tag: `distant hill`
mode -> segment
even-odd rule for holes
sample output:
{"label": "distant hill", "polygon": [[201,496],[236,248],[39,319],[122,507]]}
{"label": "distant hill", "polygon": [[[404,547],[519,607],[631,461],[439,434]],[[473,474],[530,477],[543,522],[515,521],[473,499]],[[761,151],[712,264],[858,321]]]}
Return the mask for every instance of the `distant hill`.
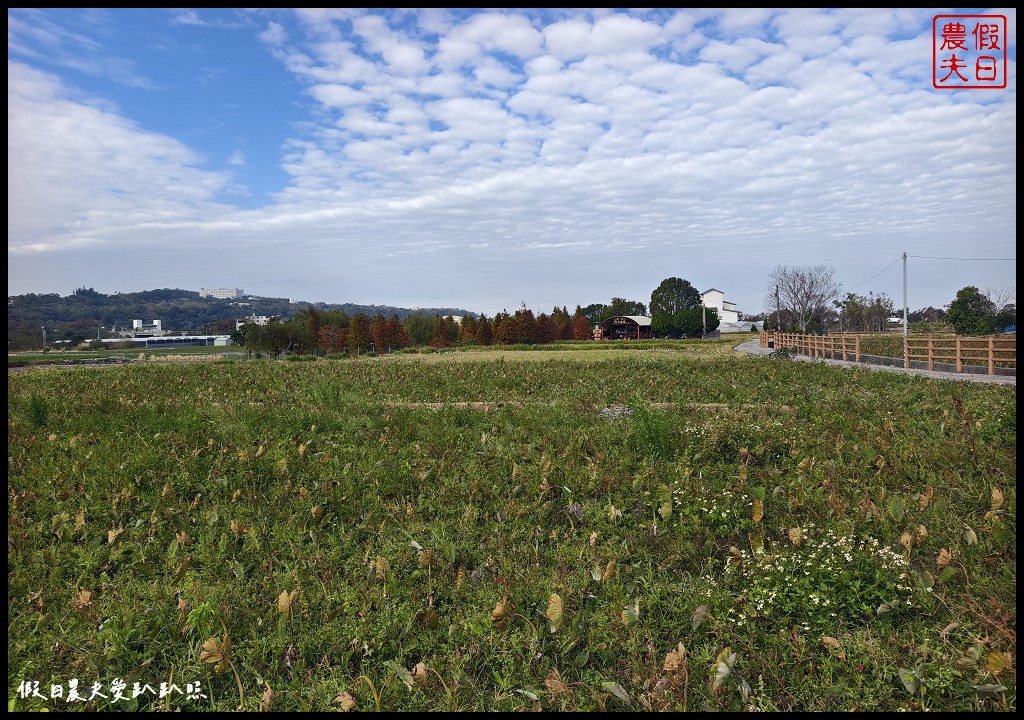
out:
{"label": "distant hill", "polygon": [[145,322],[160,320],[165,331],[178,332],[218,333],[234,331],[234,321],[249,315],[274,316],[287,320],[305,306],[323,310],[341,310],[352,317],[363,312],[372,318],[379,314],[387,318],[395,315],[402,320],[414,313],[478,317],[478,313],[459,308],[401,308],[381,305],[337,304],[303,301],[290,302],[288,298],[275,298],[250,295],[235,299],[202,298],[197,290],[163,289],[108,295],[83,287],[66,296],[55,294],[27,294],[8,297],[8,323],[9,349],[38,348],[42,340],[42,327],[46,327],[49,341],[61,339],[76,340],[95,338],[98,332],[108,335],[115,329],[127,329],[136,318]]}

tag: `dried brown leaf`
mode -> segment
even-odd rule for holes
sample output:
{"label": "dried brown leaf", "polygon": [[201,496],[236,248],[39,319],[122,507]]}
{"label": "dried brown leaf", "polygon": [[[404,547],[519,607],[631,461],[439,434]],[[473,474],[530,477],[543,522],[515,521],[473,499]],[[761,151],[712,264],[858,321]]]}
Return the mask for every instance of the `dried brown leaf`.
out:
{"label": "dried brown leaf", "polygon": [[109,545],[113,545],[124,532],[124,526],[120,526],[114,529],[108,530],[107,536]]}
{"label": "dried brown leaf", "polygon": [[985,667],[986,671],[993,675],[998,676],[1011,666],[1012,662],[1012,656],[1008,653],[997,651],[991,651],[986,658]]}
{"label": "dried brown leaf", "polygon": [[507,622],[510,617],[511,613],[507,599],[503,599],[497,603],[491,614],[491,618],[493,623],[500,626]]}
{"label": "dried brown leaf", "polygon": [[78,611],[85,611],[93,604],[93,593],[87,589],[83,589],[76,595],[75,602],[75,606]]}
{"label": "dried brown leaf", "polygon": [[905,530],[902,533],[899,540],[900,544],[906,549],[910,549],[913,543],[913,537],[910,532]]}
{"label": "dried brown leaf", "polygon": [[615,558],[611,558],[608,562],[601,576],[601,582],[608,582],[616,576],[617,570]]}
{"label": "dried brown leaf", "polygon": [[949,566],[953,558],[953,554],[949,549],[943,548],[939,550],[937,561],[937,568],[941,570]]}
{"label": "dried brown leaf", "polygon": [[422,688],[427,686],[429,678],[428,673],[428,668],[424,662],[420,661],[413,668],[411,672],[415,685]]}
{"label": "dried brown leaf", "polygon": [[377,581],[384,582],[386,579],[387,572],[389,567],[389,564],[386,558],[382,556],[377,556],[375,563],[375,574]]}
{"label": "dried brown leaf", "polygon": [[840,642],[836,638],[829,636],[823,636],[820,641],[827,647],[834,652],[834,654],[842,660],[846,659],[845,653],[842,649]]}
{"label": "dried brown leaf", "polygon": [[799,527],[795,527],[788,530],[788,535],[789,539],[795,546],[799,546],[802,542],[802,538],[803,536],[802,531]]}
{"label": "dried brown leaf", "polygon": [[752,500],[752,519],[755,524],[760,523],[763,517],[764,508],[762,500],[757,499]]}
{"label": "dried brown leaf", "polygon": [[994,513],[999,511],[1003,505],[1004,501],[1003,493],[997,488],[993,486],[991,493],[991,511]]}
{"label": "dried brown leaf", "polygon": [[552,633],[557,632],[561,627],[563,619],[563,602],[560,596],[556,593],[552,593],[549,597],[548,606],[545,614],[549,621],[550,629]]}
{"label": "dried brown leaf", "polygon": [[291,616],[293,604],[299,593],[297,589],[290,592],[283,589],[278,598],[278,609],[281,615],[287,617]]}
{"label": "dried brown leaf", "polygon": [[931,502],[934,494],[934,488],[927,486],[924,491],[918,498],[920,509],[926,509]]}
{"label": "dried brown leaf", "polygon": [[269,685],[270,684],[265,683],[259,708],[259,712],[269,712],[275,695],[276,695]]}
{"label": "dried brown leaf", "polygon": [[357,706],[357,702],[354,696],[345,690],[337,694],[331,704],[339,705],[341,711],[346,712],[354,710]]}
{"label": "dried brown leaf", "polygon": [[210,637],[203,645],[200,654],[200,658],[201,662],[215,666],[214,671],[219,673],[227,669],[229,665],[230,645],[230,639],[226,634],[222,642],[215,637]]}
{"label": "dried brown leaf", "polygon": [[667,672],[674,675],[685,675],[688,670],[687,652],[683,643],[679,642],[677,648],[668,652],[663,665],[663,669]]}
{"label": "dried brown leaf", "polygon": [[551,667],[545,678],[545,684],[552,700],[556,698],[560,695],[569,693],[569,687],[561,678],[557,669]]}

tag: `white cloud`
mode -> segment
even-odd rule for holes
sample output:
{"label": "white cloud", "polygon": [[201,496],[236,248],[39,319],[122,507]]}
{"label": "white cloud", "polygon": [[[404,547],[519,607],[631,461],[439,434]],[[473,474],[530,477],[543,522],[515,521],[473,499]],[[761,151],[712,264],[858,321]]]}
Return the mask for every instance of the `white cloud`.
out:
{"label": "white cloud", "polygon": [[[222,283],[315,300],[429,305],[428,296],[490,314],[503,306],[587,303],[618,296],[645,301],[664,276],[684,276],[698,286],[726,286],[727,297],[763,294],[758,282],[777,264],[836,264],[849,284],[865,279],[899,251],[954,254],[968,238],[985,236],[988,252],[1015,254],[1015,87],[999,92],[943,92],[930,89],[930,15],[921,10],[645,10],[469,11],[435,8],[369,11],[346,9],[254,10],[234,37],[262,48],[284,68],[295,91],[281,107],[265,107],[267,119],[287,108],[268,149],[237,140],[204,152],[186,132],[156,132],[138,120],[138,100],[97,87],[78,88],[76,71],[113,80],[115,53],[59,28],[42,10],[9,16],[9,44],[21,61],[9,61],[9,254],[17,279],[51,268],[96,256],[99,275],[107,262],[159,288],[158,267],[179,277],[200,257],[232,269]],[[258,203],[241,183],[279,146],[278,178]],[[173,26],[179,32],[209,33],[202,10]],[[235,138],[262,128],[263,115],[250,113]],[[941,305],[947,286],[919,304]],[[241,196],[252,206],[228,204]]]}

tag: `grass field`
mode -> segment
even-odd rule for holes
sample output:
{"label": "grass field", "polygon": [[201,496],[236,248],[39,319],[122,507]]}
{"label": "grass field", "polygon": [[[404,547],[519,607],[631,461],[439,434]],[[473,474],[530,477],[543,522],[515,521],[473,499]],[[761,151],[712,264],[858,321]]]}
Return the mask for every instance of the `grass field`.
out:
{"label": "grass field", "polygon": [[1016,400],[1014,387],[937,380],[732,353],[730,341],[661,343],[590,344],[414,353],[294,362],[232,359],[9,371],[8,606],[9,709],[91,710],[674,711],[1016,711]]}

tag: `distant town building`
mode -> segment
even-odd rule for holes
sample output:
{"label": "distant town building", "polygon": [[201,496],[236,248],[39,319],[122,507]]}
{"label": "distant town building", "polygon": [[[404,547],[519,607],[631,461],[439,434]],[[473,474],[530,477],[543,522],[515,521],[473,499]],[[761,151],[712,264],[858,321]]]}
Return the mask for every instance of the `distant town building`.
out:
{"label": "distant town building", "polygon": [[270,319],[268,316],[258,316],[253,314],[241,319],[236,320],[236,330],[241,329],[246,324],[255,324],[261,326],[266,325]]}
{"label": "distant town building", "polygon": [[240,288],[201,288],[199,291],[200,297],[211,297],[219,299],[236,299],[244,296],[244,291]]}
{"label": "distant town building", "polygon": [[721,323],[726,324],[738,323],[740,319],[740,314],[734,303],[724,300],[724,295],[723,291],[713,288],[701,293],[702,305],[706,308],[712,308],[717,310],[719,319]]}
{"label": "distant town building", "polygon": [[162,328],[162,320],[154,320],[149,323],[145,323],[140,319],[133,319],[129,330],[123,331],[119,333],[120,337],[134,338],[157,337],[165,334]]}

